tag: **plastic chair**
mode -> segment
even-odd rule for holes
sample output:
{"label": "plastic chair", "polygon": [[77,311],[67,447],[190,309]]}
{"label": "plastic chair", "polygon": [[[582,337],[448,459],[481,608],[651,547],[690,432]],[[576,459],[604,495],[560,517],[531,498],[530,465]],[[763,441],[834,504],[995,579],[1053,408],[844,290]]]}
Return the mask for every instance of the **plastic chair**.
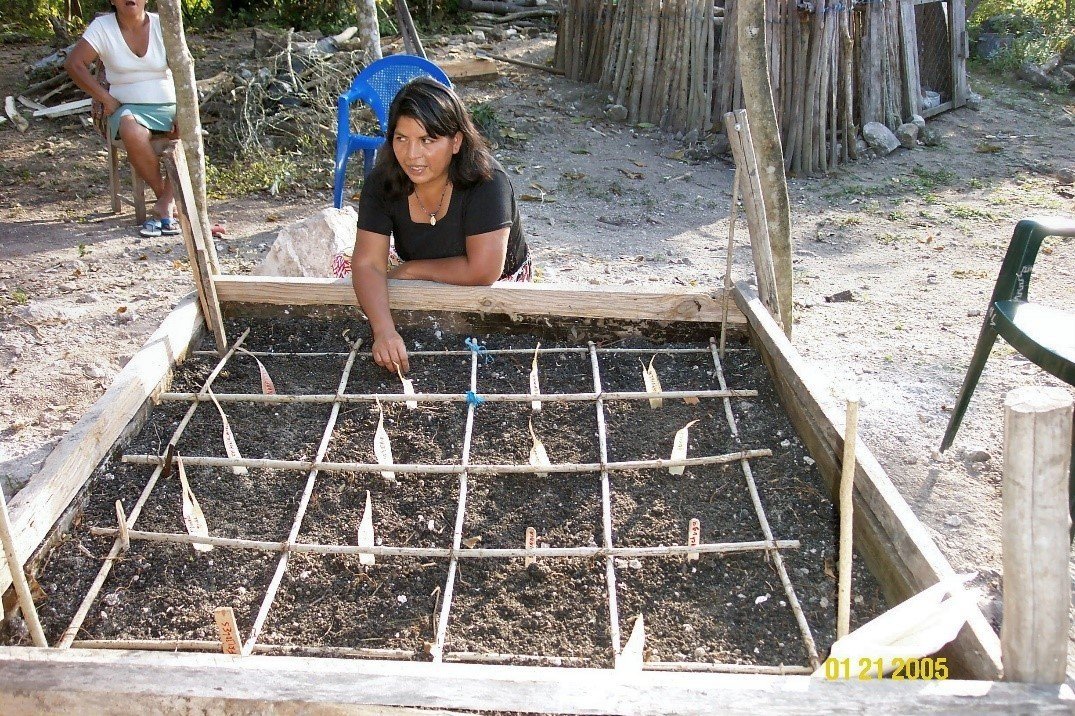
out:
{"label": "plastic chair", "polygon": [[[338,122],[334,184],[334,206],[342,209],[344,183],[349,156],[357,150],[362,150],[364,154],[364,176],[372,171],[375,153],[384,142],[391,102],[402,87],[412,80],[421,77],[429,77],[449,87],[453,86],[447,76],[437,65],[421,57],[403,54],[385,57],[370,64],[357,76],[349,90],[338,98]],[[379,123],[380,136],[369,136],[350,133],[350,105],[359,99],[371,108]]]}
{"label": "plastic chair", "polygon": [[[976,347],[940,447],[943,452],[952,444],[997,336],[1002,336],[1013,348],[1042,369],[1070,385],[1075,385],[1075,315],[1028,301],[1028,290],[1034,263],[1042,241],[1049,236],[1075,237],[1075,220],[1056,218],[1034,218],[1020,221],[1016,226],[993,291]],[[1069,485],[1069,506],[1075,515],[1075,460],[1073,460]]]}

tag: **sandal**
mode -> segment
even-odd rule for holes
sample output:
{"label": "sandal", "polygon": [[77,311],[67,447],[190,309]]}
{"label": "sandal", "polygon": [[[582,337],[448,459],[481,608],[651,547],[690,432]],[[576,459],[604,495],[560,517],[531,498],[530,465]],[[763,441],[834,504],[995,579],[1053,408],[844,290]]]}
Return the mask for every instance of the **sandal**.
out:
{"label": "sandal", "polygon": [[181,233],[179,222],[174,218],[162,218],[159,223],[160,225],[160,235],[169,236],[177,235]]}
{"label": "sandal", "polygon": [[139,233],[143,237],[151,238],[154,237],[160,237],[162,234],[162,224],[160,220],[156,219],[147,219],[141,226]]}

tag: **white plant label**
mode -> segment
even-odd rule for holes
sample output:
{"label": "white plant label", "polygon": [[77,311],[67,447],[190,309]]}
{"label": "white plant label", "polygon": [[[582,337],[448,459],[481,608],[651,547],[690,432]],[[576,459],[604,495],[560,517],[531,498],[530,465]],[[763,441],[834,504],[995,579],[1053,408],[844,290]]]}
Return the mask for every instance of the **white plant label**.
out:
{"label": "white plant label", "polygon": [[129,532],[127,524],[127,519],[120,500],[117,500],[115,504],[121,549],[124,551],[128,550],[130,546]]}
{"label": "white plant label", "polygon": [[[383,409],[378,400],[377,405],[379,412],[379,419],[374,440],[374,450],[376,458],[379,464],[390,465],[394,464],[391,444],[387,433],[384,427],[384,416]],[[396,482],[395,472],[391,471],[381,471],[382,477],[391,482]]]}
{"label": "white plant label", "polygon": [[[365,507],[357,533],[357,546],[364,548],[374,547],[375,542],[374,529],[372,515],[372,505],[370,492],[367,489]],[[371,565],[375,564],[375,555],[366,553],[359,554],[359,562],[363,565]]]}
{"label": "white plant label", "polygon": [[[687,546],[692,547],[697,547],[700,543],[700,522],[698,518],[692,518],[689,522],[687,540]],[[699,558],[699,552],[687,552],[687,561],[697,561]]]}
{"label": "white plant label", "polygon": [[[402,385],[403,391],[405,395],[414,395],[415,391],[413,385],[413,381],[404,377],[401,371],[399,364],[396,364],[397,373]],[[406,401],[407,408],[412,410],[418,407],[418,401]]]}
{"label": "white plant label", "polygon": [[[535,527],[527,527],[525,534],[525,549],[534,549],[537,545],[537,535]],[[528,556],[524,558],[524,567],[528,567],[536,561],[536,557],[532,556]]]}
{"label": "white plant label", "polygon": [[[531,420],[529,424],[529,428],[533,443],[530,451],[529,460],[530,464],[535,467],[547,467],[551,465],[544,445],[535,432]],[[537,472],[536,475],[540,477],[548,477],[548,472]]]}
{"label": "white plant label", "polygon": [[[210,389],[208,392],[220,415],[223,427],[222,436],[226,452],[229,458],[234,459],[243,459],[239,450],[233,433],[226,415],[222,409],[213,392]],[[236,475],[244,475],[248,474],[248,469],[244,466],[232,466],[232,472]]]}
{"label": "white plant label", "polygon": [[[181,457],[177,457],[178,474],[182,491],[182,516],[187,531],[191,536],[208,537],[207,523],[202,510],[196,498],[189,485],[185,471],[184,465]],[[207,552],[213,550],[213,545],[207,544],[192,544],[193,549],[200,552]]]}
{"label": "white plant label", "polygon": [[645,639],[644,617],[640,614],[636,619],[629,638],[622,650],[615,660],[615,669],[621,671],[641,671],[643,663]]}
{"label": "white plant label", "polygon": [[[643,378],[647,393],[658,393],[662,392],[662,387],[657,373],[653,364],[655,356],[653,356],[648,366],[643,363]],[[663,398],[650,398],[649,401],[651,409],[661,408],[663,405]]]}
{"label": "white plant label", "polygon": [[[540,388],[538,366],[538,358],[540,346],[540,341],[535,349],[531,370],[529,375],[530,393],[533,396],[540,396]],[[542,408],[542,404],[540,400],[534,400],[532,403],[532,412],[540,412]]]}
{"label": "white plant label", "polygon": [[240,349],[241,352],[246,354],[253,358],[257,364],[259,369],[261,383],[262,393],[266,395],[275,395],[277,391],[273,382],[267,370],[260,360],[249,351],[245,349]]}
{"label": "white plant label", "polygon": [[[689,435],[689,428],[699,420],[693,420],[678,431],[675,436],[670,460],[681,460],[686,459]],[[684,471],[684,465],[671,466],[667,469],[670,475],[682,475]]]}

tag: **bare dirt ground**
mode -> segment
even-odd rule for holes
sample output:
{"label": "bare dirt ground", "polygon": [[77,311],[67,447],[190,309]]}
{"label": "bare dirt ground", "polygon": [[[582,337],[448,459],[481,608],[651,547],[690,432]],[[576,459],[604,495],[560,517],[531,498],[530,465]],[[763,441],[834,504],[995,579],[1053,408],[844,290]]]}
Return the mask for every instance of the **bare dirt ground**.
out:
{"label": "bare dirt ground", "polygon": [[[999,266],[1017,219],[1040,214],[1075,216],[1075,188],[1060,182],[1061,169],[1075,169],[1075,101],[974,73],[971,86],[985,97],[979,112],[962,109],[933,119],[944,144],[850,164],[826,176],[790,180],[795,261],[795,346],[834,384],[833,402],[852,383],[862,395],[861,435],[957,570],[977,571],[988,592],[982,604],[999,625],[1002,408],[1005,392],[1020,385],[1063,386],[1001,343],[995,349],[954,447],[942,456],[936,452],[972,349]],[[137,238],[131,212],[113,217],[108,212],[106,161],[99,140],[74,120],[35,120],[24,135],[7,124],[0,128],[0,481],[8,494],[32,475],[55,444],[192,285],[181,241]],[[527,200],[521,208],[541,279],[549,282],[720,285],[733,170],[726,158],[712,158],[657,130],[609,122],[602,113],[608,100],[600,90],[534,70],[504,66],[499,80],[460,85],[466,101],[491,103],[505,139],[496,153]],[[266,250],[280,226],[330,204],[330,186],[302,196],[257,195],[212,204],[212,219],[227,222],[228,234],[217,247],[227,272],[248,272]],[[1032,294],[1041,301],[1075,311],[1075,241],[1054,241],[1045,247],[1034,272]],[[20,66],[49,52],[42,46],[0,46],[1,96],[17,92]],[[554,39],[543,37],[499,43],[496,51],[541,63],[551,54]],[[744,224],[737,228],[736,279],[751,273]],[[825,297],[850,289],[853,301],[827,302]]]}

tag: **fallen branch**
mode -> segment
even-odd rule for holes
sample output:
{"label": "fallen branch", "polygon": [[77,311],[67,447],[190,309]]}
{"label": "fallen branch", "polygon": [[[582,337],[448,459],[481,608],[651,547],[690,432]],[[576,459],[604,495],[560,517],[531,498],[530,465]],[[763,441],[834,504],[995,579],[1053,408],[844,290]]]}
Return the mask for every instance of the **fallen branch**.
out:
{"label": "fallen branch", "polygon": [[17,110],[13,96],[6,96],[4,103],[4,109],[7,116],[14,124],[19,132],[24,132],[29,128],[29,123]]}
{"label": "fallen branch", "polygon": [[540,70],[561,76],[565,74],[563,70],[547,66],[515,59],[503,56],[479,52],[476,57],[484,59],[489,59],[520,66]]}
{"label": "fallen branch", "polygon": [[89,112],[92,104],[92,100],[87,98],[64,103],[53,107],[37,110],[33,114],[34,117],[48,117],[52,118],[82,113]]}

